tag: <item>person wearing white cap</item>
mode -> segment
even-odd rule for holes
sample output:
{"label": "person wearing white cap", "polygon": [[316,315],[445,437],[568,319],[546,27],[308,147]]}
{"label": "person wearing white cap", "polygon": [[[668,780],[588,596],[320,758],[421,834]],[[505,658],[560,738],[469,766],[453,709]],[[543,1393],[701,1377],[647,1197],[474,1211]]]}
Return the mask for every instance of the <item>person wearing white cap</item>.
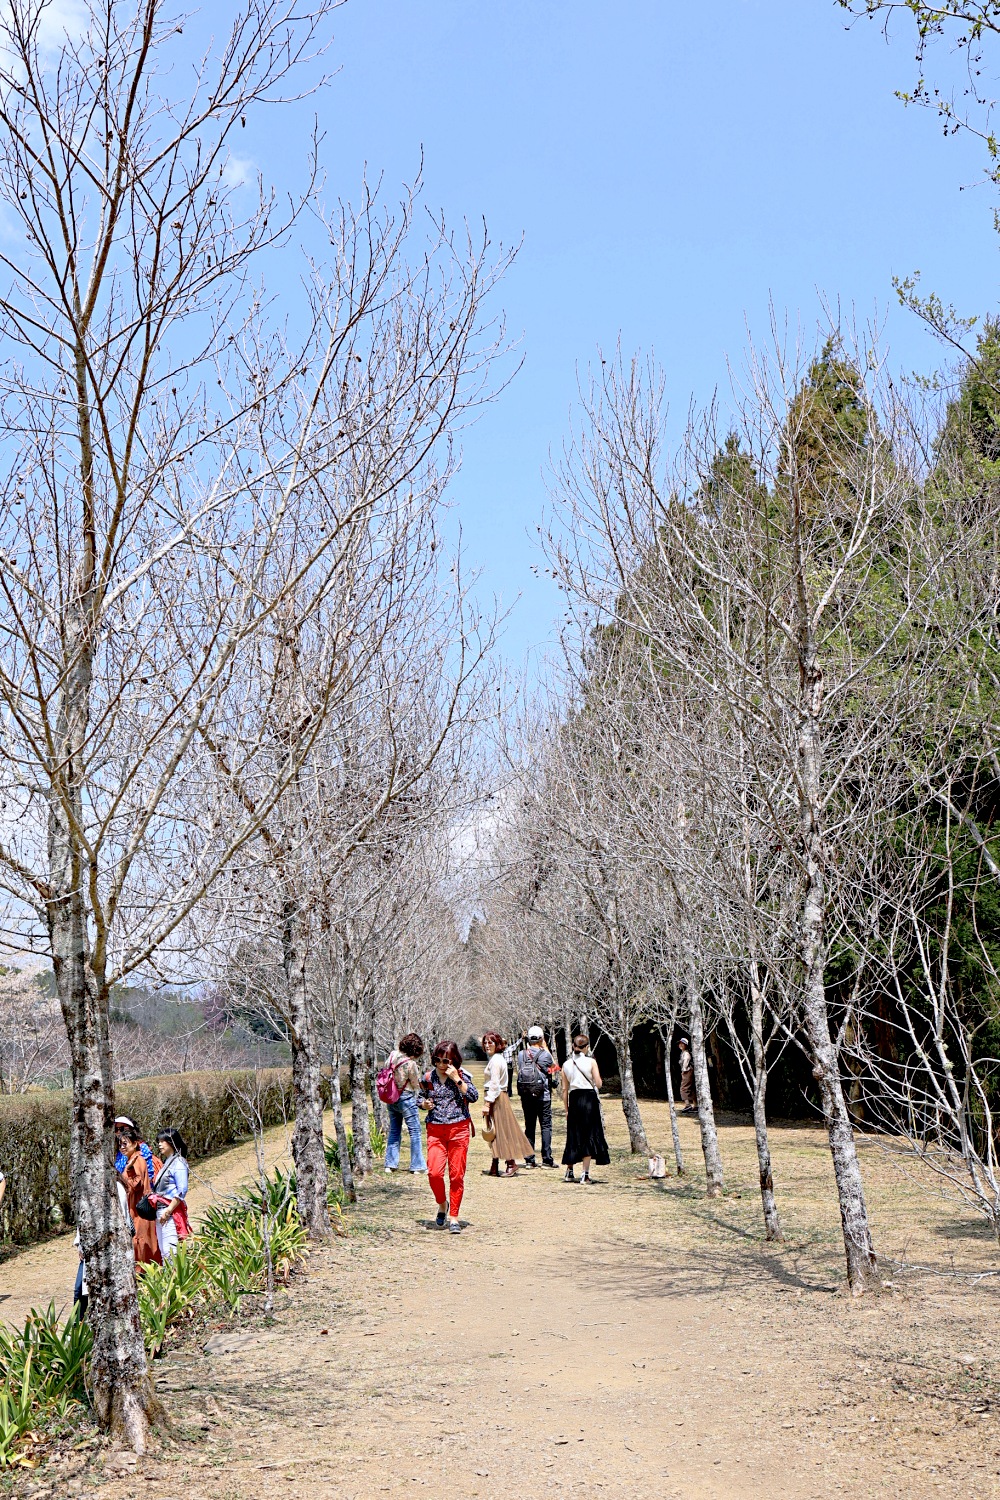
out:
{"label": "person wearing white cap", "polygon": [[[123,1133],[128,1130],[138,1131],[134,1121],[128,1116],[117,1116],[114,1121],[116,1150],[115,1169],[118,1173],[124,1172],[128,1158],[124,1148]],[[154,1181],[156,1175],[162,1167],[162,1162],[156,1157],[147,1143],[140,1138],[139,1150],[145,1162],[150,1183]]]}
{"label": "person wearing white cap", "polygon": [[551,1083],[555,1062],[545,1043],[542,1027],[534,1026],[527,1031],[526,1045],[519,1050],[517,1056],[517,1087],[524,1115],[526,1136],[532,1147],[532,1154],[524,1159],[527,1167],[538,1166],[534,1152],[536,1125],[540,1122],[543,1165],[550,1167],[556,1166],[552,1154],[552,1122]]}

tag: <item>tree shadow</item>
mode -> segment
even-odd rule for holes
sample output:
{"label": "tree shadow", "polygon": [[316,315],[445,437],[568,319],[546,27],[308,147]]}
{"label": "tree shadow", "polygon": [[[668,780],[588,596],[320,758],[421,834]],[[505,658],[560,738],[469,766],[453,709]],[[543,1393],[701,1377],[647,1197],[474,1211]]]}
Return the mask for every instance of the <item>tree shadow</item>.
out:
{"label": "tree shadow", "polygon": [[933,1233],[938,1237],[948,1239],[965,1239],[989,1242],[995,1246],[997,1242],[991,1227],[985,1220],[967,1219],[943,1221],[933,1226]]}
{"label": "tree shadow", "polygon": [[[753,1287],[799,1291],[805,1293],[829,1295],[840,1291],[839,1282],[833,1282],[820,1266],[799,1264],[797,1249],[777,1244],[748,1255],[744,1245],[686,1252],[681,1265],[666,1252],[628,1242],[606,1242],[593,1245],[574,1272],[574,1280],[591,1283],[595,1292],[640,1299],[671,1300],[693,1297],[713,1297],[738,1285],[743,1290]],[[550,1264],[552,1272],[565,1274],[566,1264],[564,1255]]]}

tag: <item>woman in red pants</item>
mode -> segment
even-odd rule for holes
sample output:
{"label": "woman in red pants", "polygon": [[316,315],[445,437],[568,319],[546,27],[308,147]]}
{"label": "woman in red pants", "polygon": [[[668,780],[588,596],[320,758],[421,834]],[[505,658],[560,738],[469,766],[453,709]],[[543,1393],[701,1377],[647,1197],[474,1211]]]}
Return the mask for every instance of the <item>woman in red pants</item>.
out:
{"label": "woman in red pants", "polygon": [[[450,1233],[460,1233],[459,1213],[464,1187],[464,1180],[472,1126],[469,1106],[478,1099],[478,1093],[468,1072],[461,1067],[461,1053],[455,1041],[445,1040],[436,1045],[431,1056],[432,1068],[423,1078],[420,1106],[427,1111],[427,1163],[428,1179],[437,1204],[436,1227],[443,1230],[447,1220]],[[445,1174],[447,1169],[450,1192],[446,1202]]]}

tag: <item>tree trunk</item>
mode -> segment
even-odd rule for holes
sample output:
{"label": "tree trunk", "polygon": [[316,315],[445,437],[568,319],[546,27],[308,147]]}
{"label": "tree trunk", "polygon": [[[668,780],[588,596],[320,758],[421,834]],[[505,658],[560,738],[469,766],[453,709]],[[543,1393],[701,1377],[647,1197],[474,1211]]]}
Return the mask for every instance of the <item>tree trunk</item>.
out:
{"label": "tree trunk", "polygon": [[684,1165],[676,1109],[672,1078],[671,1062],[672,1043],[675,1025],[671,1024],[664,1039],[664,1072],[676,1167],[678,1176],[684,1176]]}
{"label": "tree trunk", "polygon": [[292,1079],[295,1119],[292,1140],[292,1151],[296,1174],[296,1197],[299,1216],[309,1235],[321,1238],[332,1233],[327,1200],[328,1174],[324,1148],[320,1065],[315,1046],[312,1012],[306,979],[306,944],[297,900],[289,899],[285,903],[282,915],[282,943],[284,968],[287,985],[292,1055]]}
{"label": "tree trunk", "polygon": [[341,1084],[341,1060],[338,1048],[334,1055],[331,1084],[331,1093],[336,1137],[338,1145],[341,1175],[346,1201],[352,1204],[358,1202],[343,1110]]}
{"label": "tree trunk", "polygon": [[704,1020],[700,994],[697,984],[693,980],[688,983],[688,1000],[691,1049],[701,1138],[707,1178],[707,1193],[709,1197],[721,1196],[724,1184],[723,1169],[714,1114],[705,1046]]}
{"label": "tree trunk", "polygon": [[370,1087],[370,1092],[372,1113],[376,1126],[383,1136],[387,1138],[389,1125],[388,1110],[384,1102],[379,1098],[375,1085],[375,1076],[377,1069],[377,1061],[374,1036],[372,1035],[369,1040],[367,1067],[366,1071]]}
{"label": "tree trunk", "polygon": [[93,653],[90,623],[94,565],[88,427],[85,432],[84,486],[88,517],[82,551],[80,590],[64,621],[64,679],[57,721],[56,773],[49,800],[48,833],[49,892],[46,913],[53,970],[70,1048],[73,1094],[70,1140],[71,1195],[89,1291],[89,1319],[94,1337],[88,1372],[93,1403],[99,1425],[139,1454],[147,1450],[151,1426],[166,1420],[165,1409],[156,1396],[148,1369],[139,1312],[132,1247],[120,1209],[114,1165],[114,1090],[109,1023],[109,995],[104,980],[104,944],[108,935],[98,929],[99,957],[91,950],[86,893],[91,875],[80,840],[86,822],[82,790],[84,750],[88,740]]}
{"label": "tree trunk", "polygon": [[370,1137],[369,1110],[366,1089],[366,1065],[364,1044],[361,1040],[359,1046],[352,1049],[350,1056],[350,1075],[352,1110],[353,1166],[356,1179],[363,1179],[372,1169],[373,1161]]}
{"label": "tree trunk", "polygon": [[825,991],[825,969],[819,934],[822,930],[822,911],[814,891],[809,890],[803,907],[804,1011],[805,1030],[821,1101],[833,1162],[844,1238],[848,1283],[853,1296],[880,1289],[880,1281],[851,1121],[842,1086],[836,1049],[831,1037]]}
{"label": "tree trunk", "polygon": [[798,727],[798,747],[801,770],[800,810],[805,878],[801,912],[800,947],[803,970],[803,1018],[814,1074],[817,1082],[832,1155],[843,1230],[849,1289],[855,1297],[881,1288],[852,1126],[842,1086],[837,1050],[831,1037],[825,987],[826,897],[823,842],[821,830],[821,756],[819,722],[823,693],[823,678],[813,650],[804,650],[801,660],[801,708]]}
{"label": "tree trunk", "polygon": [[564,1019],[565,1036],[564,1034],[565,1052],[562,1063],[568,1058],[572,1050],[572,1014],[570,1002],[567,1000]]}
{"label": "tree trunk", "polygon": [[628,1036],[618,1036],[615,1043],[621,1083],[622,1106],[628,1128],[632,1153],[647,1156],[651,1154],[636,1095]]}
{"label": "tree trunk", "polygon": [[71,1126],[71,1171],[72,1199],[90,1297],[88,1318],[95,1338],[88,1368],[94,1406],[99,1425],[139,1454],[147,1450],[150,1426],[165,1420],[165,1410],[155,1395],[148,1368],[139,1314],[132,1247],[120,1209],[114,1167],[114,1099],[107,1020],[107,998],[89,966],[86,948],[86,928],[80,901],[72,897],[50,905],[49,919],[54,972],[70,1044],[73,1076],[73,1108]]}
{"label": "tree trunk", "polygon": [[768,1241],[784,1241],[774,1191],[766,1112],[766,1091],[768,1076],[766,1056],[763,1040],[763,998],[755,961],[751,968],[751,1018],[755,1073],[753,1097],[753,1111],[762,1204],[765,1227],[765,1236]]}

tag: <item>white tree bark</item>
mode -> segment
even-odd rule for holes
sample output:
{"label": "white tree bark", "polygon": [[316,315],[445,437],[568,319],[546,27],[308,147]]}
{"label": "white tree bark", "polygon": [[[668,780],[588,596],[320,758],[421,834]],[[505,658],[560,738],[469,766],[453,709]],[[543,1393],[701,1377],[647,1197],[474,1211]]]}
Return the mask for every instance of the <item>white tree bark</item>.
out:
{"label": "white tree bark", "polygon": [[751,961],[751,1026],[754,1070],[753,1079],[753,1114],[761,1196],[766,1239],[770,1241],[783,1241],[783,1236],[774,1191],[766,1108],[766,1095],[768,1076],[767,1056],[764,1041],[764,999],[756,961]]}
{"label": "white tree bark", "polygon": [[328,1204],[328,1171],[324,1150],[323,1117],[319,1055],[307,976],[307,943],[299,901],[293,898],[286,902],[282,917],[282,952],[287,988],[295,1117],[292,1139],[292,1149],[296,1175],[296,1200],[300,1219],[312,1237],[324,1238],[331,1232]]}
{"label": "white tree bark", "polygon": [[678,1176],[684,1176],[684,1163],[678,1123],[671,1066],[671,1056],[674,1026],[672,1022],[665,1032],[661,1031],[664,1043],[664,1074],[676,1168]]}
{"label": "white tree bark", "polygon": [[705,1165],[708,1197],[720,1197],[724,1187],[724,1175],[712,1100],[705,1044],[704,1016],[700,988],[696,979],[691,977],[685,990],[689,1016],[691,1049],[701,1141]]}
{"label": "white tree bark", "polygon": [[632,1154],[650,1156],[650,1149],[636,1094],[629,1042],[628,1036],[619,1033],[615,1040],[615,1048],[621,1082],[622,1100],[622,1107],[628,1129]]}

